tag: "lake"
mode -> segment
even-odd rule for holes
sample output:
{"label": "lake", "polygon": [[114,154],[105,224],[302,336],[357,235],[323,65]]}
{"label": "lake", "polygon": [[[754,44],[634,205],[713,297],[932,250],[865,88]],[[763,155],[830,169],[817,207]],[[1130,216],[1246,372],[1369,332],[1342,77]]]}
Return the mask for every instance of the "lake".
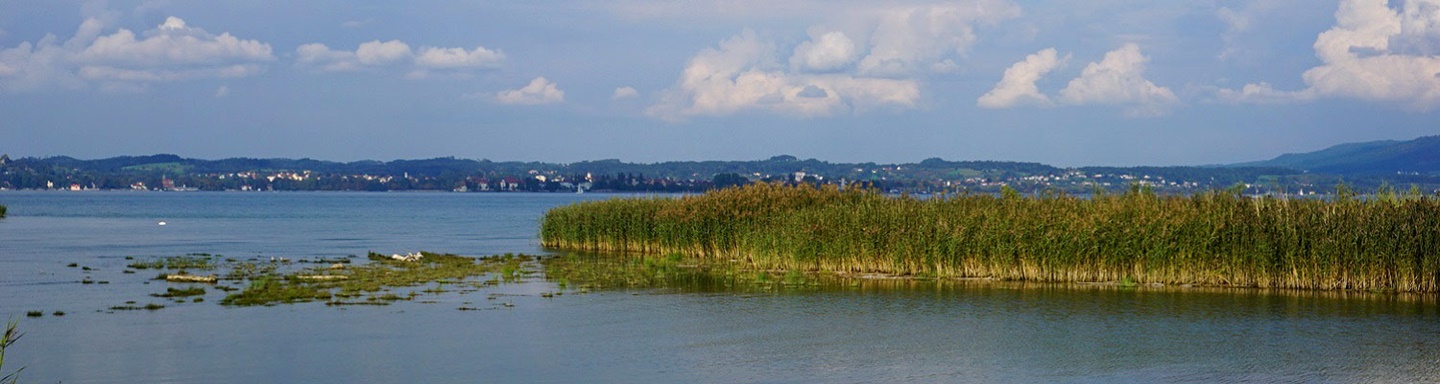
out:
{"label": "lake", "polygon": [[[537,223],[546,208],[582,200],[614,197],[601,194],[16,192],[0,193],[10,216],[0,220],[0,317],[18,319],[25,337],[6,352],[4,374],[25,365],[20,382],[108,383],[399,382],[1129,382],[1440,382],[1440,314],[1434,297],[1206,289],[1124,289],[1083,285],[886,281],[770,291],[631,287],[577,291],[546,299],[539,294],[561,289],[541,277],[472,293],[452,292],[385,306],[329,307],[320,302],[260,307],[224,307],[217,303],[225,294],[212,289],[203,302],[178,304],[146,296],[165,289],[152,272],[122,273],[132,260],[201,252],[243,259],[308,259],[423,250],[477,256],[507,253],[548,254],[538,246]],[[165,303],[156,311],[108,311],[128,301]],[[24,317],[25,312],[39,310],[44,317]]]}

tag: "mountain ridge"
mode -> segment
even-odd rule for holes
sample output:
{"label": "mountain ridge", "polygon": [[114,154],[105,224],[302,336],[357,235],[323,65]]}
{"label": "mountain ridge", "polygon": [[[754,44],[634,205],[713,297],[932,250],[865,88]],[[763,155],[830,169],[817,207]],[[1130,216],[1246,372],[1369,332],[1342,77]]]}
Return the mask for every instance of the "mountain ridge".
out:
{"label": "mountain ridge", "polygon": [[1286,153],[1269,160],[1231,164],[1231,166],[1254,167],[1282,167],[1310,172],[1341,175],[1352,174],[1370,175],[1399,173],[1404,174],[1440,175],[1440,135],[1425,136],[1410,140],[1387,140],[1338,144],[1321,150],[1301,153]]}

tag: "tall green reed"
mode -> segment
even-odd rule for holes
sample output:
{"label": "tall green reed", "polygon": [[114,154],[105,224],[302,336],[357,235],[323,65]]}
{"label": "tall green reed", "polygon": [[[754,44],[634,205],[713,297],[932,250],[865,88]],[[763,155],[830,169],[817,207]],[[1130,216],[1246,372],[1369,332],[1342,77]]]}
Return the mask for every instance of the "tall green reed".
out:
{"label": "tall green reed", "polygon": [[1027,197],[1010,190],[1000,196],[963,194],[928,198],[892,197],[866,190],[759,184],[676,198],[650,197],[587,202],[552,209],[542,218],[541,243],[551,248],[608,252],[677,253],[700,259],[743,261],[761,269],[989,278],[1034,281],[1131,281],[1149,283],[1286,288],[1438,292],[1440,283],[1440,201],[1413,191],[1404,194],[1384,189],[1373,198],[1362,199],[1342,187],[1333,200],[1245,197],[1233,191],[1213,191],[1187,196],[1158,196],[1142,186],[1120,194],[1098,194],[1084,199],[1053,192]]}

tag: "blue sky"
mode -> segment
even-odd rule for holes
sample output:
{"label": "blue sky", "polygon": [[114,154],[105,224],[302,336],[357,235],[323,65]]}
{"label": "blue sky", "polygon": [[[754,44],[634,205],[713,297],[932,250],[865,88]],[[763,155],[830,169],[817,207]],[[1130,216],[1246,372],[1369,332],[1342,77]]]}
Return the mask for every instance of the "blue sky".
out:
{"label": "blue sky", "polygon": [[67,155],[83,158],[169,153],[190,157],[305,157],[333,160],[455,157],[564,162],[613,158],[634,161],[762,159],[779,153],[833,161],[913,162],[926,158],[1033,161],[1057,165],[1188,165],[1250,161],[1356,141],[1412,138],[1440,132],[1440,0],[1098,1],[606,1],[79,1],[0,0],[0,151],[15,156]]}

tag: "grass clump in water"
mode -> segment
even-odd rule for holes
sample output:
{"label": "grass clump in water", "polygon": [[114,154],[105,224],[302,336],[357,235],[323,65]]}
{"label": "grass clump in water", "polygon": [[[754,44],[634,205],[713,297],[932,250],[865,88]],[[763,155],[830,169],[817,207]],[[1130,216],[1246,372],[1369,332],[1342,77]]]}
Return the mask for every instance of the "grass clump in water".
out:
{"label": "grass clump in water", "polygon": [[165,306],[160,304],[152,303],[148,303],[143,306],[138,306],[131,303],[126,305],[120,306],[113,306],[108,309],[115,311],[126,311],[141,310],[154,311],[165,308]]}
{"label": "grass clump in water", "polygon": [[967,194],[929,198],[892,197],[868,190],[758,184],[677,198],[627,198],[585,202],[551,209],[541,221],[541,241],[545,247],[570,250],[659,255],[677,253],[697,262],[738,261],[757,271],[822,271],[839,273],[1059,282],[1089,281],[1343,290],[1377,290],[1391,292],[1440,292],[1440,199],[1415,193],[1403,194],[1389,189],[1364,200],[1342,186],[1331,200],[1244,197],[1236,191],[1211,191],[1188,196],[1159,196],[1140,185],[1123,194],[1098,194],[1085,199],[1053,193],[1026,197],[1009,189],[999,196]]}
{"label": "grass clump in water", "polygon": [[166,293],[154,294],[150,295],[154,297],[169,298],[176,298],[198,296],[204,295],[206,292],[205,288],[201,287],[196,287],[182,288],[178,289],[173,287],[167,287]]}

